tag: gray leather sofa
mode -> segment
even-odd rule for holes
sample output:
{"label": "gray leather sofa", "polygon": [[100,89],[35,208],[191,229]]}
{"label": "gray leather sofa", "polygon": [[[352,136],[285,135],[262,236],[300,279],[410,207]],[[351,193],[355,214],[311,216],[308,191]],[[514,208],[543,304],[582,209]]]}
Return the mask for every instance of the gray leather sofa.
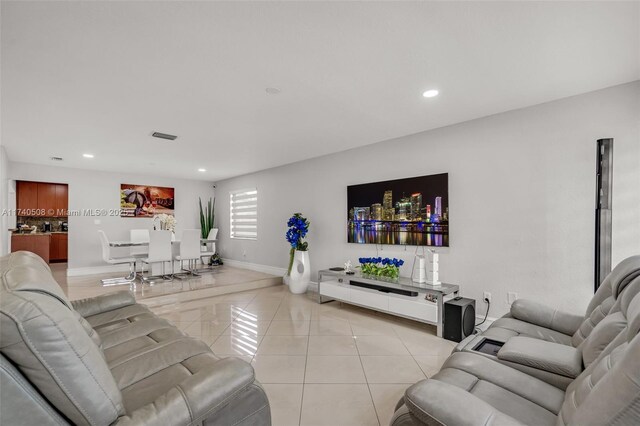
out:
{"label": "gray leather sofa", "polygon": [[[626,260],[617,266],[594,297],[585,317],[568,316],[536,305],[515,306],[507,321],[497,320],[489,330],[479,336],[472,336],[461,343],[436,375],[409,388],[396,408],[391,424],[395,426],[412,425],[583,425],[640,425],[640,275],[640,255]],[[478,349],[486,338],[502,345],[496,353],[482,353]],[[530,306],[536,306],[533,314],[523,315]],[[554,333],[560,333],[569,338],[559,341]]]}
{"label": "gray leather sofa", "polygon": [[560,311],[534,301],[523,299],[516,300],[512,305],[510,313],[492,323],[489,329],[482,334],[485,336],[505,341],[512,337],[520,335],[562,344],[577,347],[587,338],[595,326],[610,312],[618,297],[627,287],[632,280],[640,275],[640,255],[627,258],[619,263],[604,280],[589,304],[584,317]]}
{"label": "gray leather sofa", "polygon": [[[640,292],[638,285],[632,285],[633,280],[640,275],[640,256],[633,256],[619,263],[605,279],[592,299],[584,316],[574,315],[559,311],[533,301],[524,299],[518,300],[512,305],[510,313],[492,323],[488,330],[479,335],[469,337],[456,346],[454,352],[463,352],[478,353],[520,370],[549,383],[563,390],[594,360],[601,349],[611,342],[625,324],[618,318],[618,314],[621,294],[630,293],[635,294]],[[487,354],[475,350],[485,338],[502,345],[497,354]]]}
{"label": "gray leather sofa", "polygon": [[155,315],[143,305],[136,303],[130,292],[124,291],[85,300],[70,302],[53,278],[47,265],[38,256],[25,252],[18,252],[0,258],[0,424],[5,425],[89,425],[271,425],[270,408],[265,392],[255,379],[252,367],[244,361],[233,358],[218,359],[204,342],[188,337],[167,321]]}

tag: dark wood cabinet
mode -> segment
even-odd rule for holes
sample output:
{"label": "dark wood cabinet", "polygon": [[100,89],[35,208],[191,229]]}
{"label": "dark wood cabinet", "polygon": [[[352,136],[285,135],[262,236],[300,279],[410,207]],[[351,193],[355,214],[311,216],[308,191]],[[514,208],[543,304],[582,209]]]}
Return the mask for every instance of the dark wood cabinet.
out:
{"label": "dark wood cabinet", "polygon": [[42,257],[48,264],[50,260],[51,240],[52,235],[48,234],[35,234],[37,235],[26,234],[22,235],[13,233],[11,241],[11,251],[14,252],[23,250],[32,252]]}
{"label": "dark wood cabinet", "polygon": [[66,217],[68,208],[68,185],[64,184],[55,184],[55,208],[56,214],[55,212],[56,217]]}
{"label": "dark wood cabinet", "polygon": [[18,181],[16,187],[18,216],[34,216],[38,206],[37,199],[38,185],[36,182]]}
{"label": "dark wood cabinet", "polygon": [[66,261],[68,257],[67,255],[68,249],[68,235],[61,233],[51,233],[50,261]]}
{"label": "dark wood cabinet", "polygon": [[53,217],[56,213],[55,209],[56,201],[56,185],[48,183],[37,183],[37,201],[39,216]]}
{"label": "dark wood cabinet", "polygon": [[21,181],[18,181],[16,186],[18,215],[23,216],[56,217],[66,217],[68,208],[68,184],[63,184]]}

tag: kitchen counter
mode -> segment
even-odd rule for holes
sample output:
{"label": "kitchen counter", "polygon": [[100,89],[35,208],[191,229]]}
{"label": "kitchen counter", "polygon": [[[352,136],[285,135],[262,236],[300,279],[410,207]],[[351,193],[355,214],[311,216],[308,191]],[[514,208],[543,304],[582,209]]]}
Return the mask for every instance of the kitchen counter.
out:
{"label": "kitchen counter", "polygon": [[23,250],[30,251],[37,254],[44,259],[47,263],[59,261],[67,261],[68,255],[68,232],[64,231],[41,232],[40,231],[33,233],[27,233],[13,232],[11,236],[11,252]]}
{"label": "kitchen counter", "polygon": [[30,232],[22,232],[12,231],[12,235],[29,236],[29,235],[34,236],[44,235],[59,234],[68,234],[68,231],[58,231],[44,232],[38,231],[34,233]]}
{"label": "kitchen counter", "polygon": [[11,240],[11,251],[14,252],[23,250],[32,252],[40,256],[44,260],[49,264],[50,258],[51,240],[52,236],[51,233],[33,233],[35,234],[28,233],[24,234],[20,233],[13,233]]}

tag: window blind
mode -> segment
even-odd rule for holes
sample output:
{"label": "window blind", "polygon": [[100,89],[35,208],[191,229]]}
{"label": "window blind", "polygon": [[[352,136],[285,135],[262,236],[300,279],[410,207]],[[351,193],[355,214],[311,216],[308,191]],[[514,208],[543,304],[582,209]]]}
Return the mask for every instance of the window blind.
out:
{"label": "window blind", "polygon": [[257,189],[249,189],[230,192],[230,237],[236,239],[246,239],[257,240],[257,218],[258,196]]}

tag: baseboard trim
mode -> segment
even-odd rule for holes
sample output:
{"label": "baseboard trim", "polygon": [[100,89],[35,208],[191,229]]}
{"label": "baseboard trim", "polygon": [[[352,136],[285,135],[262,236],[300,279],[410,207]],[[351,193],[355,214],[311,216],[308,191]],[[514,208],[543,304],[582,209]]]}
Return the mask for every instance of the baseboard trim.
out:
{"label": "baseboard trim", "polygon": [[231,259],[223,258],[224,264],[235,268],[246,269],[265,273],[277,276],[283,276],[287,272],[286,269],[266,265],[258,264]]}
{"label": "baseboard trim", "polygon": [[89,267],[67,268],[67,277],[90,275],[107,274],[118,272],[128,272],[130,268],[128,264],[118,264],[120,265],[115,265],[93,266]]}

